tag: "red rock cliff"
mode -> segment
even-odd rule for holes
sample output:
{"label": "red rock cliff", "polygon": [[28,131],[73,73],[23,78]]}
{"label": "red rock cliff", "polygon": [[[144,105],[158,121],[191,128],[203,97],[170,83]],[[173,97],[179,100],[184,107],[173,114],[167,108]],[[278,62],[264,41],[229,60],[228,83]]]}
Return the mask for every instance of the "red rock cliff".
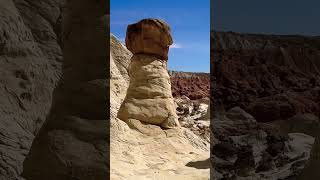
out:
{"label": "red rock cliff", "polygon": [[204,98],[205,97],[209,97],[210,81],[210,74],[208,73],[201,73],[183,72],[171,71],[170,74],[171,78],[172,92],[174,97],[178,97],[184,95],[193,100],[198,99]]}

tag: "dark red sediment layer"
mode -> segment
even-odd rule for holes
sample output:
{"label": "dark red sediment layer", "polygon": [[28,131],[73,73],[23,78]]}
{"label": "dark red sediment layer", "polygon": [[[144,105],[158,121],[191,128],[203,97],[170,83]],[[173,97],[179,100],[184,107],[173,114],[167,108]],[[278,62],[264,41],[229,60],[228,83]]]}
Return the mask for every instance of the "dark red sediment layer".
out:
{"label": "dark red sediment layer", "polygon": [[209,92],[210,88],[210,74],[208,73],[200,73],[184,72],[170,71],[172,91],[174,97],[186,96],[190,99],[193,100],[205,98],[210,96]]}

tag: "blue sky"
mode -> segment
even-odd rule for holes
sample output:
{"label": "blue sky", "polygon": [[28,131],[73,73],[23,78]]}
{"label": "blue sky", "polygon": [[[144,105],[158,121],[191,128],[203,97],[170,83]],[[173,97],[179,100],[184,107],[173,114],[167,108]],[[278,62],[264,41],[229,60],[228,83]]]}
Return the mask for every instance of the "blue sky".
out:
{"label": "blue sky", "polygon": [[111,0],[110,17],[110,25],[111,32],[122,41],[124,42],[127,25],[138,21],[144,18],[159,18],[165,20],[170,25],[174,41],[174,45],[170,48],[169,55],[169,60],[168,62],[170,70],[184,71],[189,72],[210,72],[210,0],[164,0],[160,1],[142,0]]}
{"label": "blue sky", "polygon": [[256,33],[279,34],[289,34],[312,35],[320,35],[320,25],[319,21],[320,17],[320,0],[309,0],[305,1],[301,0],[263,0],[265,1],[257,0],[213,0],[211,17],[212,21],[212,27],[214,30],[233,31],[237,32]]}

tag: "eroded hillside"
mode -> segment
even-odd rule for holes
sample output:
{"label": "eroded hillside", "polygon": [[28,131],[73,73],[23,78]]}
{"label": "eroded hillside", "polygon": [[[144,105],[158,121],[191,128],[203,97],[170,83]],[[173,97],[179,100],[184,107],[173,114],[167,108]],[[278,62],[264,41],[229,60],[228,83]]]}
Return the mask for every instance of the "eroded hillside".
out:
{"label": "eroded hillside", "polygon": [[250,178],[257,179],[319,179],[319,174],[316,169],[320,161],[318,157],[319,149],[319,132],[320,76],[319,72],[320,64],[320,42],[318,37],[263,35],[243,34],[228,32],[211,32],[211,84],[212,102],[214,106],[211,119],[213,136],[212,141],[213,172],[216,179],[229,178],[246,179]]}
{"label": "eroded hillside", "polygon": [[208,73],[198,73],[188,72],[170,71],[171,83],[173,96],[176,97],[186,96],[192,100],[200,99],[209,97],[210,87],[210,74]]}
{"label": "eroded hillside", "polygon": [[213,76],[218,83],[214,93],[215,99],[223,104],[227,110],[235,106],[239,106],[254,116],[259,121],[269,121],[289,118],[298,113],[312,113],[319,116],[320,108],[320,42],[319,38],[314,37],[294,36],[255,35],[219,32],[212,32],[211,36],[212,50],[211,55]]}

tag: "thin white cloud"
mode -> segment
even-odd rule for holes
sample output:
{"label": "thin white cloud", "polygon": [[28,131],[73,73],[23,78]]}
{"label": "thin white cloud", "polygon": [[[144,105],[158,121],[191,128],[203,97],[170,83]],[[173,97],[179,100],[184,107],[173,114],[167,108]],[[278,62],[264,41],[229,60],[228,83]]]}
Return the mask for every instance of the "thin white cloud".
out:
{"label": "thin white cloud", "polygon": [[182,48],[182,45],[177,43],[174,43],[169,47],[173,49],[178,49]]}

